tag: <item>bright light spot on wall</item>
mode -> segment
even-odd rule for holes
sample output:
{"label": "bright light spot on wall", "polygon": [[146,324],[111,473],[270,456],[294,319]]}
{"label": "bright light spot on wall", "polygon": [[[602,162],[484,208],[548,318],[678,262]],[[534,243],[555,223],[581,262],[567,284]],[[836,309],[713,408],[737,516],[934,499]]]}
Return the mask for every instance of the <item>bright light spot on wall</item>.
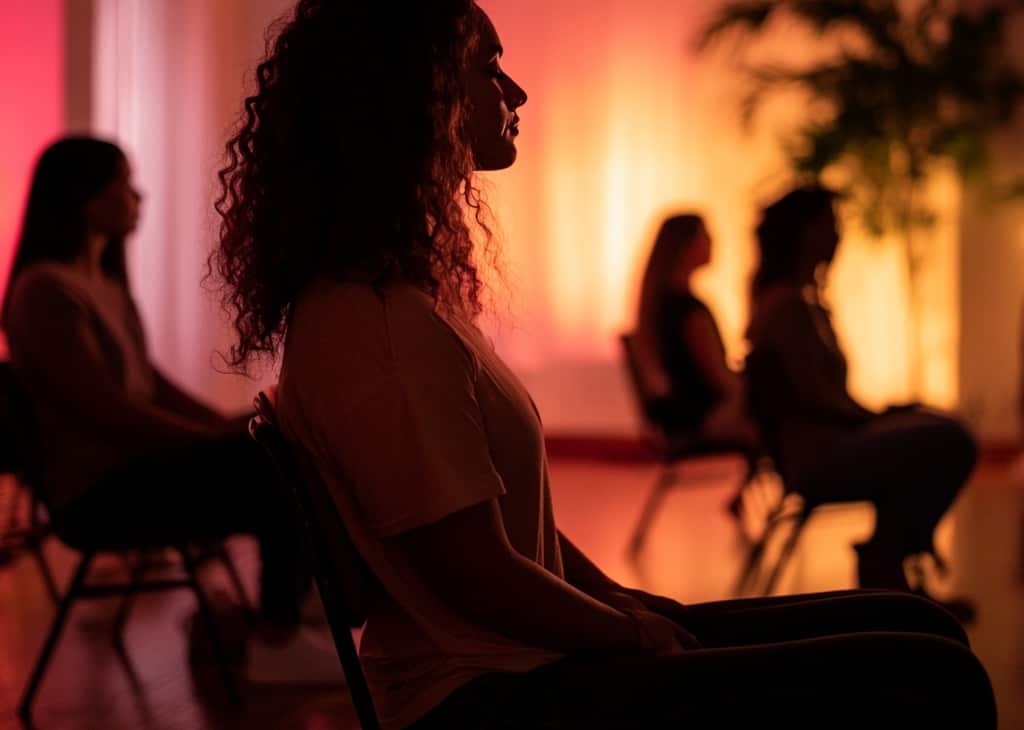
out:
{"label": "bright light spot on wall", "polygon": [[[775,174],[781,163],[775,119],[792,119],[803,111],[797,104],[777,110],[755,135],[744,132],[736,111],[742,90],[733,67],[695,61],[686,45],[708,9],[697,3],[592,1],[583,15],[571,4],[524,0],[491,0],[484,5],[494,19],[506,49],[505,67],[531,94],[524,109],[519,163],[511,170],[495,177],[501,218],[519,286],[514,297],[517,327],[495,334],[499,347],[535,391],[549,429],[590,430],[600,421],[609,431],[631,421],[629,396],[621,381],[616,335],[633,324],[639,280],[658,223],[666,214],[694,209],[706,214],[715,242],[714,262],[694,284],[718,319],[730,358],[737,363],[744,354],[750,272],[756,263],[753,234],[759,207],[781,191]],[[874,406],[909,398],[907,353],[908,319],[899,246],[868,241],[851,232],[844,242],[830,291],[836,326],[850,360],[850,385],[854,394]],[[957,190],[939,186],[933,194],[945,213],[931,246],[933,255],[923,291],[922,340],[927,400],[948,407],[957,399]],[[604,363],[610,374],[601,393],[589,392],[566,374],[579,363]],[[597,412],[593,400],[606,400],[607,409]]]}

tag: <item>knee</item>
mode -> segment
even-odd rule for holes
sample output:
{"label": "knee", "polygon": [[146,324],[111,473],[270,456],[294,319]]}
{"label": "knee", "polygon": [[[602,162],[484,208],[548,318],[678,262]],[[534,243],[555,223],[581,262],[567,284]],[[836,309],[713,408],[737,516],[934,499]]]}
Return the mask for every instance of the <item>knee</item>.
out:
{"label": "knee", "polygon": [[945,419],[940,423],[936,424],[933,429],[932,449],[934,454],[941,455],[941,459],[950,469],[961,473],[965,476],[973,470],[978,460],[978,447],[975,439],[967,428],[958,421],[951,419]]}
{"label": "knee", "polygon": [[991,682],[983,665],[968,647],[942,637],[902,635],[881,651],[889,669],[929,688],[935,693],[934,702],[938,707],[944,705],[950,716],[946,719],[969,723],[972,728],[996,728],[996,706]]}
{"label": "knee", "polygon": [[907,617],[909,625],[913,630],[938,636],[955,642],[966,648],[970,647],[969,639],[963,626],[955,617],[940,604],[926,597],[914,594],[905,593],[898,596],[899,608]]}

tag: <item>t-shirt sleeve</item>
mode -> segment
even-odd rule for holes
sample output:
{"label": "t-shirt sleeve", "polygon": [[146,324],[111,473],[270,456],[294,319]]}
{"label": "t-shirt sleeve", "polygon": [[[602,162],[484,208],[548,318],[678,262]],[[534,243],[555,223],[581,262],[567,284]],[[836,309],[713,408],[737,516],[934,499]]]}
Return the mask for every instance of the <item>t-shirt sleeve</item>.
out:
{"label": "t-shirt sleeve", "polygon": [[415,339],[415,343],[396,341],[377,367],[377,375],[354,395],[352,383],[342,386],[345,404],[320,403],[321,454],[344,473],[366,525],[384,538],[439,521],[454,512],[505,494],[503,483],[493,464],[486,425],[475,390],[479,364],[447,324],[435,320],[413,338],[396,333],[395,338]]}

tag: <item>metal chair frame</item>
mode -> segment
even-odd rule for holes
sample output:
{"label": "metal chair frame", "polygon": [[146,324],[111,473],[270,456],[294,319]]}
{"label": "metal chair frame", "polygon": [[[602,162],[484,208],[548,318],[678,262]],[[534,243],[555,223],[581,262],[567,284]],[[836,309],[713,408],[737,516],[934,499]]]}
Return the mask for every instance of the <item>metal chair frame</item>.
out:
{"label": "metal chair frame", "polygon": [[740,455],[746,460],[747,468],[738,486],[739,493],[755,479],[763,467],[761,454],[748,446],[731,441],[710,439],[700,434],[669,435],[651,416],[651,406],[658,399],[651,391],[637,355],[634,334],[621,334],[620,340],[627,371],[636,401],[646,441],[659,460],[661,467],[644,503],[640,516],[631,534],[627,549],[628,555],[635,560],[642,550],[651,525],[668,492],[682,480],[683,467],[688,462],[707,457],[723,455]]}
{"label": "metal chair frame", "polygon": [[380,723],[351,632],[365,622],[367,607],[373,593],[379,587],[352,542],[327,487],[304,452],[291,446],[285,439],[278,426],[273,404],[264,392],[259,392],[255,402],[257,414],[250,422],[250,433],[266,450],[275,466],[281,486],[299,515],[314,570],[314,577],[325,608],[330,629],[358,719],[363,730],[379,730]]}

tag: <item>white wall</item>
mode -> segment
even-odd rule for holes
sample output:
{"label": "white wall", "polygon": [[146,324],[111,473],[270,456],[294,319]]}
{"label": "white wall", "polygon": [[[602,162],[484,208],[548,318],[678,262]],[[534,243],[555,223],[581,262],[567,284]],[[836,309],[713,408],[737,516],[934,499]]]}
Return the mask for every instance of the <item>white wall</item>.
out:
{"label": "white wall", "polygon": [[260,383],[226,373],[217,355],[230,343],[227,323],[213,296],[200,286],[218,223],[212,205],[218,191],[216,173],[222,164],[224,146],[262,53],[264,28],[292,3],[279,0],[92,0],[92,23],[82,21],[83,5],[76,8],[77,23],[68,29],[68,47],[92,48],[91,81],[87,95],[78,86],[77,119],[88,113],[93,132],[118,140],[130,155],[144,200],[140,229],[130,243],[129,256],[133,287],[148,331],[153,358],[182,383],[224,409],[245,408]]}
{"label": "white wall", "polygon": [[[987,440],[1019,442],[1021,432],[1020,404],[1022,377],[1021,351],[1024,344],[1024,329],[1021,314],[1024,309],[1024,201],[995,206],[981,194],[975,193],[968,197],[962,228],[961,267],[963,299],[960,366],[964,411],[978,432]],[[1005,173],[1024,170],[1024,154],[1020,142],[1024,135],[1024,119],[1017,130],[1000,140],[997,172]]]}

